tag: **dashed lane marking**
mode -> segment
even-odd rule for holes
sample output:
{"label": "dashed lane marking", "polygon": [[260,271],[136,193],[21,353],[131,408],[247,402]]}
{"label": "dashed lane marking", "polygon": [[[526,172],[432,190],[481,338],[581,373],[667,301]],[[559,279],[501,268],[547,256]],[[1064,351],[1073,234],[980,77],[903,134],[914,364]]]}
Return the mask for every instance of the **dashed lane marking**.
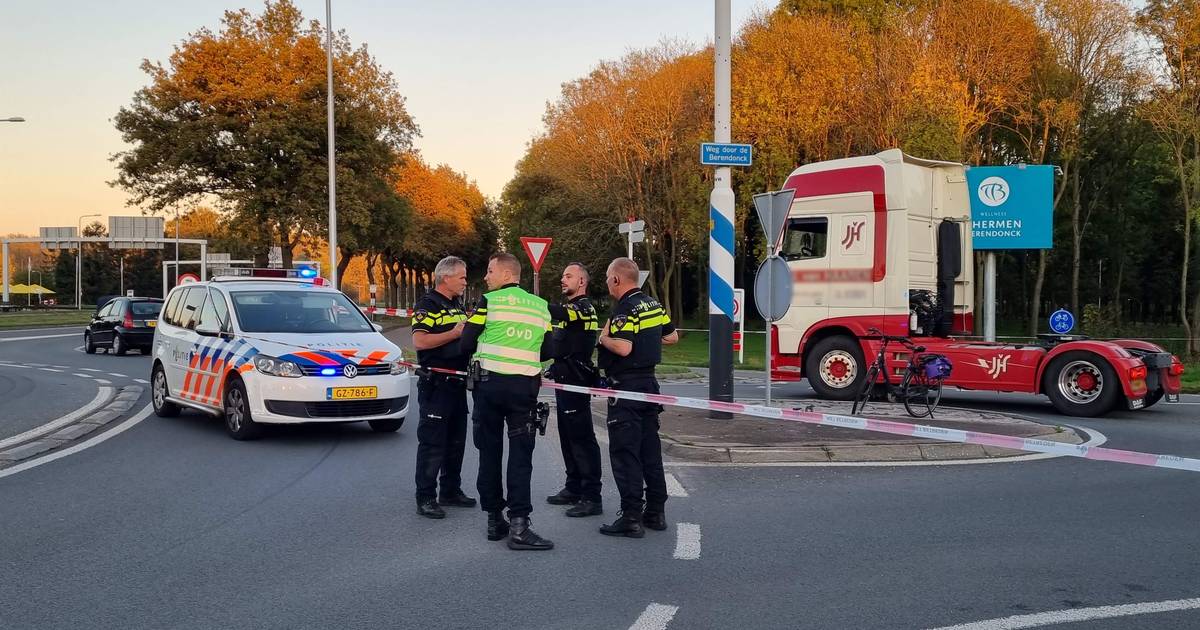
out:
{"label": "dashed lane marking", "polygon": [[43,335],[16,337],[10,337],[0,338],[0,343],[5,342],[45,339],[67,337],[74,337],[78,335],[78,333],[68,333],[64,334]]}
{"label": "dashed lane marking", "polygon": [[89,368],[83,367],[85,368],[78,368],[83,371],[94,372],[99,373],[104,371],[102,370],[93,368]]}
{"label": "dashed lane marking", "polygon": [[149,382],[148,381],[143,379],[136,378],[132,380],[137,383],[144,384],[148,384]]}
{"label": "dashed lane marking", "polygon": [[1012,630],[1112,618],[1188,610],[1200,608],[1200,598],[1185,599],[1063,610],[1024,615],[1013,616],[938,628],[933,630]]}
{"label": "dashed lane marking", "polygon": [[0,440],[0,449],[28,440],[34,437],[48,433],[89,414],[106,403],[109,397],[113,393],[113,389],[109,387],[100,387],[94,399],[84,406],[61,417],[12,437]]}
{"label": "dashed lane marking", "polygon": [[94,379],[97,377],[92,376],[92,375],[79,373],[75,373],[74,376],[90,379]]}
{"label": "dashed lane marking", "polygon": [[43,367],[39,367],[41,368],[35,368],[41,371],[52,372],[57,373],[61,373],[63,370],[51,368]]}
{"label": "dashed lane marking", "polygon": [[147,405],[137,414],[108,431],[102,433],[96,437],[62,450],[54,452],[46,456],[33,459],[18,465],[0,471],[0,479],[56,460],[95,446],[133,427],[142,421],[152,413],[152,405]]}
{"label": "dashed lane marking", "polygon": [[124,374],[118,373],[108,372],[107,375],[118,378],[128,378],[128,376]]}
{"label": "dashed lane marking", "polygon": [[673,474],[666,472],[665,477],[668,497],[688,497],[689,495],[687,491]]}
{"label": "dashed lane marking", "polygon": [[677,606],[654,603],[650,603],[630,628],[630,630],[664,630],[671,621],[678,610]]}
{"label": "dashed lane marking", "polygon": [[109,385],[113,382],[105,379],[101,379],[97,378],[96,380],[95,378],[95,382],[102,384]]}
{"label": "dashed lane marking", "polygon": [[701,553],[701,533],[699,524],[687,523],[677,523],[677,529],[676,546],[673,555],[674,559],[683,560],[699,560]]}

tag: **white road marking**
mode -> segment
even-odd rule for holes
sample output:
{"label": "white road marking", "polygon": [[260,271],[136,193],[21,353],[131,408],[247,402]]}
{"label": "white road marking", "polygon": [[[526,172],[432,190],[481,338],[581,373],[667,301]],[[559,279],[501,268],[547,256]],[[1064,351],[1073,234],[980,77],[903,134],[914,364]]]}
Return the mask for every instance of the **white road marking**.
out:
{"label": "white road marking", "polygon": [[68,333],[66,334],[44,335],[17,337],[0,337],[0,342],[6,342],[43,339],[67,337],[73,337],[78,335],[78,333]]}
{"label": "white road marking", "polygon": [[108,385],[112,384],[112,381],[98,378],[94,381],[101,384]]}
{"label": "white road marking", "polygon": [[113,377],[122,378],[128,378],[128,376],[124,374],[110,372],[106,374]]}
{"label": "white road marking", "polygon": [[45,371],[49,372],[60,373],[62,372],[62,370],[51,368],[41,367],[43,368],[35,368],[41,371]]}
{"label": "white road marking", "polygon": [[84,371],[100,373],[101,372],[103,372],[103,370],[93,368],[89,368],[83,367],[85,368],[78,368]]}
{"label": "white road marking", "polygon": [[24,329],[7,330],[1,331],[6,334],[13,333],[40,332],[44,332],[66,330],[73,330],[79,333],[84,331],[85,327],[67,326],[56,326],[54,327],[48,327]]}
{"label": "white road marking", "polygon": [[92,375],[79,373],[75,373],[74,376],[90,379],[94,379],[97,377],[92,376]]}
{"label": "white road marking", "polygon": [[650,603],[630,628],[630,630],[664,630],[678,611],[678,606]]}
{"label": "white road marking", "polygon": [[688,497],[689,495],[687,491],[673,474],[666,472],[665,477],[668,497]]}
{"label": "white road marking", "polygon": [[113,388],[107,387],[100,387],[94,399],[86,405],[59,418],[14,436],[0,440],[0,449],[11,445],[16,444],[53,431],[80,418],[85,416],[106,403],[109,397],[113,392]]}
{"label": "white road marking", "polygon": [[1081,608],[1007,617],[938,628],[933,630],[1011,630],[1094,620],[1195,609],[1200,608],[1200,598],[1187,599],[1085,608]]}
{"label": "white road marking", "polygon": [[137,383],[143,384],[147,384],[149,383],[147,380],[134,378],[133,381]]}
{"label": "white road marking", "polygon": [[674,559],[685,560],[696,560],[700,558],[701,552],[701,534],[699,525],[691,523],[677,523],[677,537],[675,550],[673,555]]}
{"label": "white road marking", "polygon": [[[859,462],[836,461],[826,462],[708,462],[686,461],[664,461],[664,467],[894,467],[917,466],[939,466],[1016,463],[1059,458],[1066,456],[1042,453],[1007,457],[949,460],[887,461]],[[1079,446],[1094,447],[1101,446],[1107,442],[1107,437],[1096,429],[1063,424],[1077,431],[1094,436]]]}
{"label": "white road marking", "polygon": [[0,479],[59,459],[81,451],[101,443],[131,428],[142,421],[152,413],[152,405],[148,405],[137,414],[111,429],[102,433],[96,437],[70,447],[61,451],[57,451],[43,457],[39,457],[4,470],[0,470]]}

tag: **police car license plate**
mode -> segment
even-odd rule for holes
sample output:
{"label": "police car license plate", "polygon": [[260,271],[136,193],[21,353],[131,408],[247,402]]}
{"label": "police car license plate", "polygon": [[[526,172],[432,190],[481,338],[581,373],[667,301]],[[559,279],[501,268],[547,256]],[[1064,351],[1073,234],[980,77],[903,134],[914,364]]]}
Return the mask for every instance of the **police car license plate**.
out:
{"label": "police car license plate", "polygon": [[156,327],[156,320],[146,320],[146,325],[151,328]]}
{"label": "police car license plate", "polygon": [[378,388],[375,386],[364,386],[362,387],[335,387],[327,388],[326,400],[348,400],[375,399],[378,395]]}

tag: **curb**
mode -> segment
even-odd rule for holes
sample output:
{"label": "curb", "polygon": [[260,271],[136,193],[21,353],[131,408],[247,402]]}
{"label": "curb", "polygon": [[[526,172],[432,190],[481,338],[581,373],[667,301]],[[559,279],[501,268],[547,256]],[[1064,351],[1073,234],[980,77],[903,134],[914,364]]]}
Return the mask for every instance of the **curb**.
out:
{"label": "curb", "polygon": [[129,412],[144,393],[145,388],[139,385],[130,385],[119,388],[118,392],[106,405],[79,419],[65,426],[43,434],[33,436],[28,440],[0,451],[0,470],[30,458],[58,448],[93,432]]}

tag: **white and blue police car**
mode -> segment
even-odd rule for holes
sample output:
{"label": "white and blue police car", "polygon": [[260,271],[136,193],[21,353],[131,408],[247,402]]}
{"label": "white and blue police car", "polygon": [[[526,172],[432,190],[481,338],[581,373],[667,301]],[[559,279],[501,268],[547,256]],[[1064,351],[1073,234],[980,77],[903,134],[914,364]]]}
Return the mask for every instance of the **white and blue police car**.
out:
{"label": "white and blue police car", "polygon": [[376,432],[395,432],[402,426],[408,410],[410,383],[406,368],[398,363],[402,353],[345,295],[324,283],[312,270],[241,269],[242,275],[216,277],[210,281],[179,285],[171,291],[160,314],[153,338],[151,383],[153,408],[159,417],[174,417],[186,406],[224,419],[227,432],[236,440],[254,439],[261,433],[262,424],[367,421]]}

